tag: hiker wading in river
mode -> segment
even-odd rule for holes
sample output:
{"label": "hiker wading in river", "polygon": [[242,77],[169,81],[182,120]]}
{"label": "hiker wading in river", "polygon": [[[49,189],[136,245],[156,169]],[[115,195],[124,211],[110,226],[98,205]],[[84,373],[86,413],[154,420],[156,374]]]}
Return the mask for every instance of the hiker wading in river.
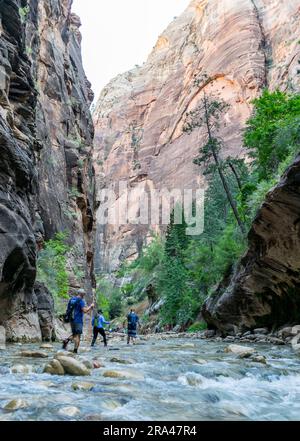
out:
{"label": "hiker wading in river", "polygon": [[77,353],[80,343],[81,336],[83,332],[83,319],[84,313],[88,313],[91,309],[95,308],[93,303],[87,308],[84,298],[86,293],[81,288],[78,292],[77,296],[73,296],[69,301],[65,317],[65,321],[70,323],[72,332],[72,335],[63,341],[63,349],[66,350],[69,342],[72,341],[74,342],[74,353]]}
{"label": "hiker wading in river", "polygon": [[97,339],[99,333],[103,338],[105,348],[107,345],[106,333],[105,332],[104,325],[107,325],[111,323],[107,321],[106,321],[103,315],[103,312],[100,308],[93,318],[92,322],[93,330],[93,339],[91,344],[92,348],[94,346]]}
{"label": "hiker wading in river", "polygon": [[130,344],[130,340],[132,340],[133,345],[134,343],[134,341],[137,336],[137,326],[139,322],[139,318],[133,309],[131,309],[131,310],[127,317],[127,324],[128,322],[127,328],[128,332],[127,339],[127,344]]}

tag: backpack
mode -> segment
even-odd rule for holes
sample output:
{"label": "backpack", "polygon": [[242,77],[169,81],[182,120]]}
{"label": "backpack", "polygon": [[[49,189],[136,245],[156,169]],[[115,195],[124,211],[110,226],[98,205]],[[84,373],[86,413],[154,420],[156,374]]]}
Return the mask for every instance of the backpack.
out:
{"label": "backpack", "polygon": [[128,317],[128,325],[131,326],[135,326],[138,320],[138,318],[136,314],[129,314]]}
{"label": "backpack", "polygon": [[66,312],[66,313],[64,316],[64,322],[67,323],[74,321],[75,311],[76,306],[78,305],[81,300],[80,298],[76,299],[77,300],[71,301],[74,299],[70,299]]}

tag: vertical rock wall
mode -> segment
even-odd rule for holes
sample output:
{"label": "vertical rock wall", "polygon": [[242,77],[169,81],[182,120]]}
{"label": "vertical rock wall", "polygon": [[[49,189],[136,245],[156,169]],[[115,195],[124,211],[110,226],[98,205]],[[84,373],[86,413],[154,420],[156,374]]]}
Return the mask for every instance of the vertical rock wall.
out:
{"label": "vertical rock wall", "polygon": [[33,289],[36,276],[37,248],[59,231],[68,231],[72,252],[68,259],[72,286],[84,285],[90,290],[93,282],[94,172],[92,162],[93,127],[89,111],[89,106],[93,97],[90,86],[83,71],[80,46],[81,38],[79,31],[80,21],[71,11],[72,0],[0,0],[0,324],[5,326],[8,340],[28,339],[41,339],[41,333],[38,310],[43,310]]}

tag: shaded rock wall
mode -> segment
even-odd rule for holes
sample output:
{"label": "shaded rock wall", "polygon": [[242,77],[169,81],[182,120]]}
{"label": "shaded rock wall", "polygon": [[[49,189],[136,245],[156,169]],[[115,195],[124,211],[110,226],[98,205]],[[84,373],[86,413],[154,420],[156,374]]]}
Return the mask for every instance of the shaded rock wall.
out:
{"label": "shaded rock wall", "polygon": [[[202,136],[201,129],[190,136],[182,133],[184,114],[195,107],[205,92],[224,99],[231,106],[224,118],[220,135],[225,139],[223,155],[244,156],[240,133],[251,112],[251,100],[258,95],[264,86],[299,89],[298,69],[300,0],[288,0],[284,2],[277,0],[193,0],[182,15],[173,21],[159,38],[146,63],[112,80],[102,92],[94,115],[95,129],[95,166],[97,178],[97,189],[108,187],[115,189],[120,180],[128,180],[130,189],[177,188],[195,188],[205,185],[205,180],[198,167],[192,162],[197,153]],[[134,259],[149,236],[149,230],[158,228],[154,226],[128,225],[123,226],[101,225],[98,218],[96,246],[97,251],[95,268],[98,272],[115,270],[123,259]],[[211,79],[195,87],[194,80],[204,73]],[[133,134],[139,139],[138,145],[134,145]],[[116,191],[119,198],[123,195]]]}
{"label": "shaded rock wall", "polygon": [[92,93],[83,71],[80,50],[79,18],[71,13],[71,0],[29,0],[0,0],[0,324],[5,326],[8,340],[28,339],[33,341],[42,337],[38,311],[43,309],[33,290],[36,276],[37,249],[57,231],[67,230],[71,232],[69,241],[73,248],[70,263],[71,283],[75,286],[84,283],[89,290],[93,283],[93,245],[92,240],[94,207],[93,168],[91,158],[93,127],[89,112],[89,105],[92,99]]}
{"label": "shaded rock wall", "polygon": [[300,157],[299,155],[286,172],[277,186],[269,192],[264,203],[258,212],[249,234],[249,249],[242,259],[236,272],[229,282],[225,282],[213,296],[207,300],[202,312],[205,319],[211,326],[216,327],[225,332],[237,330],[249,329],[262,326],[275,327],[289,323],[298,323],[300,319],[300,231],[299,223],[300,217]]}

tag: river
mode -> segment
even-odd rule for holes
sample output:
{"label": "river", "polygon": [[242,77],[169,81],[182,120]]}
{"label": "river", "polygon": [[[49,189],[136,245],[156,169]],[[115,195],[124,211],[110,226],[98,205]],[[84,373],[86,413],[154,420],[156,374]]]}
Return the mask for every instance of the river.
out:
{"label": "river", "polygon": [[[21,350],[38,349],[39,344],[10,345],[4,350],[0,351],[0,420],[28,420],[32,421],[87,420],[121,421],[136,420],[172,420],[176,421],[203,420],[300,420],[300,375],[299,358],[289,346],[256,345],[257,351],[267,357],[267,364],[256,363],[247,359],[239,359],[236,355],[225,353],[224,348],[229,344],[204,340],[177,339],[161,340],[153,338],[134,346],[128,346],[123,342],[111,343],[108,349],[99,344],[96,348],[82,354],[91,360],[96,357],[105,366],[92,371],[92,375],[88,377],[54,376],[42,373],[45,360],[20,357]],[[6,411],[4,407],[11,399],[22,398],[27,403],[26,407],[13,412]],[[32,366],[33,372],[26,374],[15,374],[11,372],[12,366],[20,363]],[[105,378],[102,373],[112,370],[123,374],[124,378]],[[90,382],[88,391],[74,390],[74,384]],[[111,361],[114,357],[132,364],[122,364]],[[60,349],[60,345],[54,344],[53,352],[48,349],[49,355]],[[66,415],[66,408],[73,408],[72,415]]]}

